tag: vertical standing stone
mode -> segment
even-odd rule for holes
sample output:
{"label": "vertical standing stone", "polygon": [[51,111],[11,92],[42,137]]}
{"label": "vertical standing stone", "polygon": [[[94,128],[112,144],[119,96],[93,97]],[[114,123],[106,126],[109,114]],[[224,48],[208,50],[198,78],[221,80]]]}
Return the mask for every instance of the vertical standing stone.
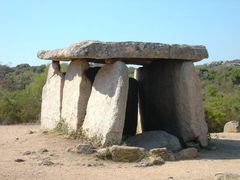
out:
{"label": "vertical standing stone", "polygon": [[[139,83],[138,85],[138,106],[137,121],[137,125],[136,134],[139,134],[143,132],[142,125],[142,121],[141,117],[142,117],[140,114],[141,110],[140,112],[139,94],[140,93],[139,90]],[[135,79],[139,79],[140,78],[138,73],[138,69],[135,69],[134,73],[134,77]]]}
{"label": "vertical standing stone", "polygon": [[41,115],[41,128],[51,129],[55,128],[57,123],[60,119],[61,115],[61,111],[62,95],[64,80],[63,74],[60,71],[60,66],[59,62],[57,62],[53,61],[52,64],[49,65],[48,74],[45,85],[44,85],[42,93]]}
{"label": "vertical standing stone", "polygon": [[201,88],[201,84],[196,72],[194,66],[192,62],[183,62],[179,69],[179,73],[176,74],[175,79],[176,79],[175,84],[175,92],[176,114],[179,119],[179,125],[180,131],[184,139],[184,141],[188,141],[194,138],[198,139],[202,146],[207,146],[208,142],[207,133],[208,133],[208,129],[207,125],[205,121],[204,109],[203,108]]}
{"label": "vertical standing stone", "polygon": [[86,114],[86,109],[88,101],[91,91],[91,83],[88,79],[84,73],[88,68],[88,64],[86,61],[82,60],[75,60],[70,63],[70,64],[66,73],[65,78],[65,82],[63,90],[62,114],[62,117],[68,125],[70,129],[76,130],[82,126],[84,118]]}
{"label": "vertical standing stone", "polygon": [[138,84],[135,78],[129,78],[129,87],[128,94],[126,111],[124,127],[123,134],[125,137],[132,136],[136,134],[137,125],[138,111]]}
{"label": "vertical standing stone", "polygon": [[165,61],[161,61],[152,63],[138,70],[139,75],[138,76],[139,85],[140,93],[139,91],[140,101],[140,111],[143,127],[143,131],[158,130],[164,130],[180,138],[184,142],[186,142],[197,139],[203,146],[207,146],[207,126],[204,117],[200,83],[197,76],[192,62],[180,62],[172,60]]}
{"label": "vertical standing stone", "polygon": [[128,91],[128,68],[123,62],[118,61],[113,64],[107,64],[100,69],[97,74],[94,81],[91,94],[89,100],[87,107],[87,113],[83,125],[83,129],[87,134],[90,137],[98,136],[101,140],[101,144],[105,145],[109,143],[120,143],[121,141],[124,124],[126,108]]}

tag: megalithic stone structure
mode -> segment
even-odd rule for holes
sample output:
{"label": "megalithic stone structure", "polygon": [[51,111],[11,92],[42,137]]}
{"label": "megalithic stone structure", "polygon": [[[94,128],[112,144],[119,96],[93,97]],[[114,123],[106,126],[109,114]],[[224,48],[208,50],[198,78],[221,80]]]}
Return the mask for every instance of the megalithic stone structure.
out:
{"label": "megalithic stone structure", "polygon": [[[155,130],[164,130],[178,137],[183,143],[198,140],[202,146],[206,146],[208,129],[204,117],[200,83],[194,68],[193,62],[199,61],[209,56],[205,46],[171,45],[158,43],[140,42],[112,42],[90,41],[81,41],[62,49],[43,51],[39,51],[38,58],[56,61],[72,61],[66,75],[64,89],[62,90],[63,80],[58,68],[56,77],[57,82],[49,80],[53,73],[50,68],[47,82],[43,90],[42,117],[42,127],[54,127],[59,116],[64,119],[71,129],[76,129],[81,128],[86,131],[89,137],[97,136],[101,136],[102,140],[102,144],[113,143],[120,143],[122,139],[123,128],[127,135],[134,134],[136,126],[136,118],[131,122],[131,112],[130,108],[136,110],[139,103],[139,113],[138,118],[137,133]],[[139,68],[136,75],[138,91],[138,103],[136,92],[128,92],[128,74],[126,64],[132,64],[143,65],[143,67]],[[86,66],[87,62],[104,64],[102,68],[90,69]],[[125,105],[133,100],[135,102]],[[63,101],[61,105],[61,97],[63,97]],[[133,112],[135,118],[137,112]],[[54,92],[54,98],[51,97]],[[52,105],[56,106],[51,109]],[[46,112],[49,108],[50,112]]]}
{"label": "megalithic stone structure", "polygon": [[79,129],[82,125],[85,117],[88,100],[91,92],[91,84],[90,80],[86,77],[85,73],[88,69],[89,66],[87,62],[83,60],[76,60],[71,62],[67,70],[65,77],[65,81],[63,90],[62,111],[62,119],[65,121],[69,128],[73,130],[75,130]]}
{"label": "megalithic stone structure", "polygon": [[92,90],[87,107],[87,112],[82,128],[87,134],[88,136],[92,137],[96,136],[99,137],[103,145],[110,143],[120,143],[121,141],[124,123],[125,118],[126,106],[128,90],[128,71],[127,67],[123,62],[118,61],[113,64],[107,64],[100,69],[97,74],[93,83]]}
{"label": "megalithic stone structure", "polygon": [[56,126],[61,117],[61,113],[62,105],[61,107],[62,101],[62,97],[64,81],[64,77],[62,73],[60,71],[60,66],[58,61],[53,61],[49,66],[48,73],[45,85],[44,85],[42,93],[41,116],[41,127],[47,129],[54,129]]}

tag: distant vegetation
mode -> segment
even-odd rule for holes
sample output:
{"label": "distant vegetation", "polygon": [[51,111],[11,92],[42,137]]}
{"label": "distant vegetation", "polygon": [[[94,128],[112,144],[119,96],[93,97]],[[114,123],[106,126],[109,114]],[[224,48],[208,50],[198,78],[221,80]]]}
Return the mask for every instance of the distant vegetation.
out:
{"label": "distant vegetation", "polygon": [[0,123],[8,124],[21,123],[34,122],[39,119],[41,99],[41,94],[42,88],[45,82],[46,76],[46,65],[31,67],[27,64],[22,64],[15,67],[11,68],[5,65],[0,65]]}
{"label": "distant vegetation", "polygon": [[210,132],[217,132],[222,131],[225,123],[232,120],[240,120],[240,60],[236,60],[232,61],[223,62],[221,61],[199,66],[196,67],[200,78],[202,83],[203,90],[204,106],[206,119]]}
{"label": "distant vegetation", "polygon": [[[5,65],[0,65],[0,123],[4,124],[25,123],[38,121],[40,117],[41,97],[41,92],[47,76],[47,65],[37,66],[30,66],[27,64],[22,64],[15,67],[9,67]],[[203,90],[204,106],[206,118],[210,131],[215,132],[222,131],[224,125],[227,121],[234,120],[240,120],[240,60],[236,60],[232,61],[222,62],[221,61],[203,65],[196,66],[200,78],[202,83]],[[132,78],[135,69],[132,66],[129,70],[129,74]],[[62,68],[65,72],[67,65],[63,63]]]}

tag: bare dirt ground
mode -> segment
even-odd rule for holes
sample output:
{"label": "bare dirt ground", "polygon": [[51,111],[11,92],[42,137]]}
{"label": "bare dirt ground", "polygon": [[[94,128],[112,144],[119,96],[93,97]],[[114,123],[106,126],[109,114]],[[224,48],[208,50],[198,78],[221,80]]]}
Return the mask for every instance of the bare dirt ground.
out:
{"label": "bare dirt ground", "polygon": [[[93,180],[97,179],[126,180],[126,179],[139,180],[184,179],[213,179],[215,174],[221,172],[236,173],[240,174],[240,170],[239,166],[240,162],[240,133],[236,134],[214,134],[212,142],[216,147],[216,150],[201,150],[198,158],[193,160],[178,161],[172,162],[166,162],[163,166],[143,167],[135,167],[136,163],[118,163],[96,159],[93,155],[83,155],[67,152],[67,149],[74,146],[79,143],[78,141],[64,138],[65,137],[54,134],[44,134],[39,130],[40,126],[38,125],[16,125],[12,126],[0,126],[0,180],[11,179],[22,179],[26,180],[41,179],[55,179],[53,180],[68,179]],[[49,159],[56,164],[52,166],[46,166],[39,164],[45,159]],[[42,148],[46,148],[49,152],[41,153],[38,151]],[[29,155],[24,155],[22,154],[27,151],[33,151],[36,152]],[[25,160],[24,162],[16,162],[14,161],[19,158]],[[29,130],[36,131],[32,134],[29,134]]]}

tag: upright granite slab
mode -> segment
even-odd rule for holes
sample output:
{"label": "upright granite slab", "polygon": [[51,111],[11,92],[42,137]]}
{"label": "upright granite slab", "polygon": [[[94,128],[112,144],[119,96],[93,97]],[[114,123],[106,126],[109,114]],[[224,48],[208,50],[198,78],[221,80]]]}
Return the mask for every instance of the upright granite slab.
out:
{"label": "upright granite slab", "polygon": [[180,67],[179,74],[175,72],[175,96],[176,114],[179,120],[179,128],[185,142],[193,140],[196,137],[202,146],[207,146],[208,142],[208,138],[207,136],[208,132],[208,128],[206,123],[202,100],[201,84],[192,62],[183,62]]}
{"label": "upright granite slab", "polygon": [[121,141],[124,124],[126,108],[128,91],[128,67],[122,62],[118,61],[113,64],[107,64],[101,68],[98,72],[96,76],[92,87],[92,91],[88,102],[87,109],[87,113],[82,127],[89,137],[97,137],[101,139],[101,144],[105,145],[109,143],[120,143]]}
{"label": "upright granite slab", "polygon": [[200,83],[197,76],[192,62],[181,62],[174,60],[167,61],[154,62],[151,64],[143,67],[138,70],[138,75],[140,103],[140,111],[143,131],[160,130],[164,130],[178,137],[182,142],[186,142],[194,140],[198,140],[203,146],[207,146],[207,135],[208,129],[205,121],[203,108]]}
{"label": "upright granite slab", "polygon": [[59,62],[55,62],[53,61],[49,66],[47,79],[45,84],[43,88],[42,94],[41,115],[41,128],[46,129],[54,129],[56,126],[61,117],[61,108],[63,87],[64,83],[64,79],[63,75],[60,71],[60,67]]}
{"label": "upright granite slab", "polygon": [[91,91],[91,84],[90,80],[86,77],[85,72],[88,68],[88,64],[86,61],[82,60],[76,60],[71,62],[66,73],[65,78],[65,82],[63,90],[62,112],[62,119],[68,124],[69,128],[75,130],[81,127],[83,123],[86,113],[86,109],[88,101]]}

